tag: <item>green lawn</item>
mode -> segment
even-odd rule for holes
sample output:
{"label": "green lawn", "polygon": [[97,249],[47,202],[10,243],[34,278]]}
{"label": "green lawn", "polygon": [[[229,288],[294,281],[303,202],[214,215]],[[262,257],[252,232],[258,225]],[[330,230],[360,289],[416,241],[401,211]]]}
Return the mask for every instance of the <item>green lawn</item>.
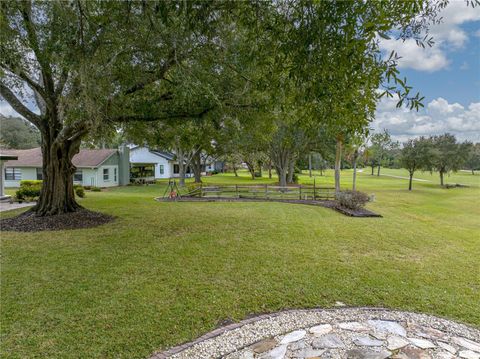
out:
{"label": "green lawn", "polygon": [[[56,232],[30,233],[1,233],[1,356],[6,358],[55,357],[144,358],[154,351],[192,339],[214,328],[225,319],[240,320],[253,313],[272,312],[287,308],[330,307],[338,300],[353,306],[380,306],[429,313],[480,326],[480,177],[462,172],[447,178],[448,183],[469,183],[471,188],[442,189],[438,185],[438,176],[420,172],[415,176],[432,182],[414,182],[414,191],[407,192],[408,180],[384,176],[370,176],[367,168],[358,177],[360,190],[375,194],[376,202],[369,204],[369,208],[382,214],[385,218],[349,218],[329,209],[310,206],[276,203],[159,203],[152,199],[164,193],[164,184],[145,187],[124,187],[97,193],[89,192],[81,202],[85,207],[117,216],[116,221],[98,228]],[[240,179],[228,174],[206,178],[206,183],[253,183],[243,172]],[[325,176],[316,176],[317,185],[333,185],[333,173],[329,171]],[[343,171],[342,186],[350,186],[351,171]],[[382,170],[386,175],[406,176],[403,170]],[[301,182],[306,183],[312,180],[303,174]]]}

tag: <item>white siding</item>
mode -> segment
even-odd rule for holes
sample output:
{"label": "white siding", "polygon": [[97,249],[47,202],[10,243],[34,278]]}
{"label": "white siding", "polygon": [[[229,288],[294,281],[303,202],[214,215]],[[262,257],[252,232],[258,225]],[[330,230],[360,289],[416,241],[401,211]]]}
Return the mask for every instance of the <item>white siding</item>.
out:
{"label": "white siding", "polygon": [[[172,162],[162,157],[150,152],[148,148],[144,147],[138,147],[130,150],[130,162],[133,166],[135,163],[142,164],[155,164],[155,178],[158,179],[165,178],[169,178],[173,176],[173,166]],[[160,166],[163,166],[164,172],[162,175],[160,172]]]}
{"label": "white siding", "polygon": [[[21,180],[35,180],[37,179],[37,175],[36,168],[28,167],[14,167],[20,169],[21,173]],[[20,185],[20,180],[5,180],[5,186],[6,188],[13,187],[19,187]]]}

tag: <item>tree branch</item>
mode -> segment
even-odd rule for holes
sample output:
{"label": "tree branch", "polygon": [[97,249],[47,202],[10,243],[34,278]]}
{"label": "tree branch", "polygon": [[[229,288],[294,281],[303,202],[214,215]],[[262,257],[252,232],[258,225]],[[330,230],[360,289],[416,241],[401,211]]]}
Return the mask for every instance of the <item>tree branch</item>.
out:
{"label": "tree branch", "polygon": [[28,120],[39,128],[41,127],[42,119],[41,117],[30,110],[24,105],[21,102],[13,92],[4,84],[0,82],[0,94],[10,105],[13,109]]}

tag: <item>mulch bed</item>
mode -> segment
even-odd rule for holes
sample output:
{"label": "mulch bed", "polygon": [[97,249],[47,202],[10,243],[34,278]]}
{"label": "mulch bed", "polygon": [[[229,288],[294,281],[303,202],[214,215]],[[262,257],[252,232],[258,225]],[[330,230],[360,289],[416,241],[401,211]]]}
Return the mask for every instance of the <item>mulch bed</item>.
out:
{"label": "mulch bed", "polygon": [[157,201],[166,202],[275,202],[290,203],[320,206],[333,209],[345,215],[353,217],[382,217],[382,216],[366,209],[362,208],[355,210],[339,206],[338,202],[333,200],[311,200],[289,199],[273,199],[257,198],[259,199],[249,198],[213,197],[193,197],[183,196],[183,197],[174,199],[164,198],[156,198]]}
{"label": "mulch bed", "polygon": [[345,215],[353,217],[382,217],[381,215],[368,210],[364,208],[362,208],[355,210],[337,205],[337,206],[333,207],[335,210]]}
{"label": "mulch bed", "polygon": [[34,232],[39,231],[77,229],[95,227],[113,221],[115,217],[101,213],[87,210],[85,209],[81,209],[75,212],[62,214],[51,216],[40,217],[36,216],[34,212],[30,211],[25,212],[17,216],[0,220],[0,227],[1,231]]}

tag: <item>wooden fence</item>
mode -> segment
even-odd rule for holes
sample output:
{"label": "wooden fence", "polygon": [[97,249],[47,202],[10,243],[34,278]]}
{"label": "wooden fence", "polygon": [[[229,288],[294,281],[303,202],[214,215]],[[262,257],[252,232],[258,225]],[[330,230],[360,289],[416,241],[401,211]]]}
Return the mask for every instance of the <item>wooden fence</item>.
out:
{"label": "wooden fence", "polygon": [[202,185],[183,196],[210,198],[237,198],[260,199],[285,199],[293,200],[297,199],[304,200],[335,200],[335,187],[323,187],[302,185],[285,187],[265,184],[265,185]]}

